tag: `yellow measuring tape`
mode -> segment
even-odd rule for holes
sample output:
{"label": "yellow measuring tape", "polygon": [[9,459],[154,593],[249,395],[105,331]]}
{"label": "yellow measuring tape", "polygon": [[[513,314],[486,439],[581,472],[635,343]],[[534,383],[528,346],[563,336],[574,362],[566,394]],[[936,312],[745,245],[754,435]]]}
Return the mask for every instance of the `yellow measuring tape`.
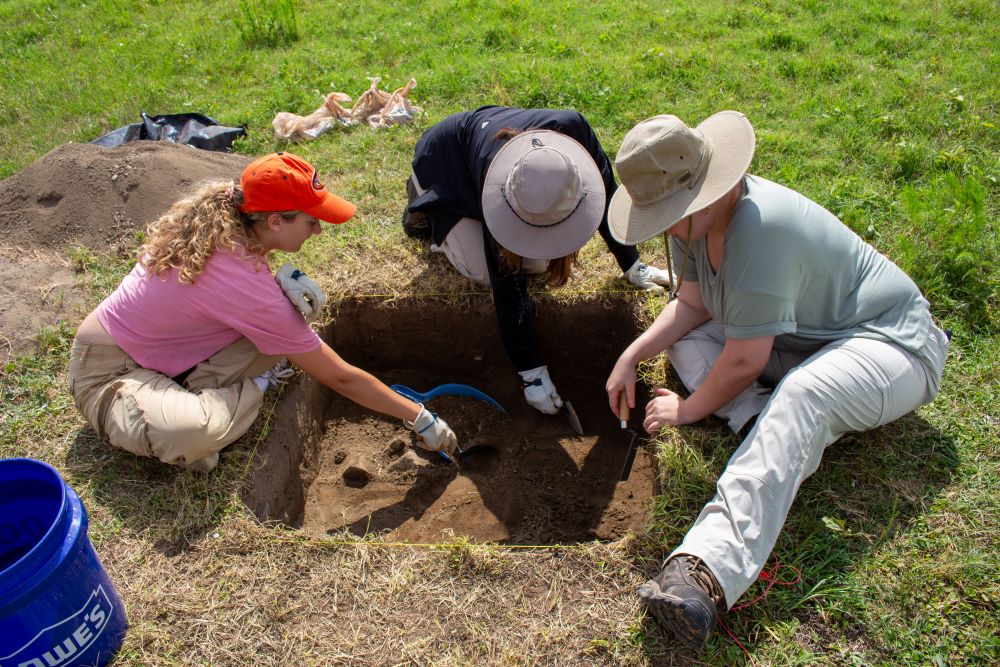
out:
{"label": "yellow measuring tape", "polygon": [[[466,292],[460,292],[386,293],[354,294],[345,297],[341,300],[380,298],[406,298],[441,297],[489,296],[493,292],[487,291],[470,291]],[[531,294],[549,296],[575,296],[595,294],[641,294],[641,290],[634,288],[625,288],[623,289],[608,289],[576,290],[572,291],[562,290],[558,292],[546,290],[531,292]]]}

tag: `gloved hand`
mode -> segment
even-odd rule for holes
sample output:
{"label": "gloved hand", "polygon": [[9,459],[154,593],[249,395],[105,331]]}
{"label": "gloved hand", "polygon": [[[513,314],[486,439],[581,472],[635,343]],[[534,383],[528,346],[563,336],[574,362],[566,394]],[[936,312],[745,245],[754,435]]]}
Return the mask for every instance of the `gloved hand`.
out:
{"label": "gloved hand", "polygon": [[557,414],[563,403],[556,390],[551,380],[546,366],[541,366],[534,369],[518,372],[523,382],[522,386],[527,402],[536,409],[546,414]]}
{"label": "gloved hand", "polygon": [[420,404],[421,410],[414,422],[404,421],[404,424],[419,436],[417,444],[423,449],[431,451],[444,451],[449,457],[453,456],[457,447],[457,438],[455,434],[446,422]]}
{"label": "gloved hand", "polygon": [[296,269],[290,263],[285,263],[278,269],[274,278],[286,296],[304,316],[306,320],[311,322],[319,316],[322,311],[326,298],[317,284],[302,272]]}
{"label": "gloved hand", "polygon": [[624,277],[633,285],[641,289],[648,290],[657,294],[663,294],[666,288],[671,286],[670,276],[668,272],[643,263],[638,259],[624,274]]}

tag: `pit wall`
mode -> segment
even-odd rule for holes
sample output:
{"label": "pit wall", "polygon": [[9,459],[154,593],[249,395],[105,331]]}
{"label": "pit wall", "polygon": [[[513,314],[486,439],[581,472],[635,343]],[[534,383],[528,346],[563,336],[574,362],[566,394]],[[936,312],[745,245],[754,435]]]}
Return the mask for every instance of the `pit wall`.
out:
{"label": "pit wall", "polygon": [[[346,361],[378,376],[386,369],[421,368],[445,382],[451,377],[474,377],[482,369],[506,368],[513,386],[519,381],[501,346],[492,300],[472,297],[459,304],[423,299],[376,303],[366,299],[345,301],[337,305],[333,320],[321,336]],[[331,416],[332,391],[302,374],[286,388],[272,420],[271,433],[259,447],[243,494],[244,502],[261,520],[274,520],[293,527],[301,525],[306,492],[317,474],[318,449],[325,423]],[[592,393],[602,387],[616,358],[638,334],[634,300],[601,298],[566,304],[542,298],[536,302],[535,329],[540,354],[561,392],[587,386]]]}

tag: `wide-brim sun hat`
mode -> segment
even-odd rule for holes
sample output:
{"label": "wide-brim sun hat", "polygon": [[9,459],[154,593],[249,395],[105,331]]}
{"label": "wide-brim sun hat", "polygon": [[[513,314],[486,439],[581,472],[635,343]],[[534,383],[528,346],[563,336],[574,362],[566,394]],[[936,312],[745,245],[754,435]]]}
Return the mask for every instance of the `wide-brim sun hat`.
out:
{"label": "wide-brim sun hat", "polygon": [[245,168],[241,177],[241,190],[244,198],[240,208],[244,213],[267,212],[300,211],[326,222],[337,224],[345,222],[354,215],[356,208],[354,204],[329,192],[320,181],[316,168],[298,156],[285,152],[278,152],[256,159]]}
{"label": "wide-brim sun hat", "polygon": [[497,152],[488,169],[482,195],[484,221],[491,235],[504,248],[524,258],[537,259],[555,259],[571,254],[586,244],[600,225],[606,206],[606,194],[603,179],[593,158],[582,145],[570,137],[551,130],[530,130],[514,136]]}
{"label": "wide-brim sun hat", "polygon": [[626,134],[615,163],[621,185],[612,198],[608,215],[611,234],[621,243],[634,245],[662,233],[691,214],[709,206],[735,187],[747,171],[755,151],[755,135],[752,126],[743,114],[735,111],[723,111],[713,115],[692,129],[674,115],[660,115],[642,121]]}

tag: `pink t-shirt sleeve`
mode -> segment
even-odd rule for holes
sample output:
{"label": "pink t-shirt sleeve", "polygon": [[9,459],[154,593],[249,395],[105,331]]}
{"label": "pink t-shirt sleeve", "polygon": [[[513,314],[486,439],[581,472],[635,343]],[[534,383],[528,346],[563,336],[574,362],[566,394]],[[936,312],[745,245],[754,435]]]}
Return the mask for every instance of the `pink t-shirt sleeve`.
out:
{"label": "pink t-shirt sleeve", "polygon": [[143,367],[159,371],[171,377],[205,360],[242,336],[250,340],[262,354],[286,356],[314,351],[322,342],[275,282],[267,265],[230,252],[220,251],[214,254],[193,284],[181,284],[178,279],[178,271],[172,270],[158,276],[149,275],[141,265],[137,265],[118,287],[98,308],[98,316],[107,331],[119,346]]}
{"label": "pink t-shirt sleeve", "polygon": [[195,281],[207,298],[199,299],[199,306],[219,320],[250,340],[261,353],[271,355],[287,355],[308,352],[320,347],[320,339],[285,295],[275,281],[267,265],[262,263],[258,271],[249,260],[227,253],[217,253],[209,262],[209,268]]}

